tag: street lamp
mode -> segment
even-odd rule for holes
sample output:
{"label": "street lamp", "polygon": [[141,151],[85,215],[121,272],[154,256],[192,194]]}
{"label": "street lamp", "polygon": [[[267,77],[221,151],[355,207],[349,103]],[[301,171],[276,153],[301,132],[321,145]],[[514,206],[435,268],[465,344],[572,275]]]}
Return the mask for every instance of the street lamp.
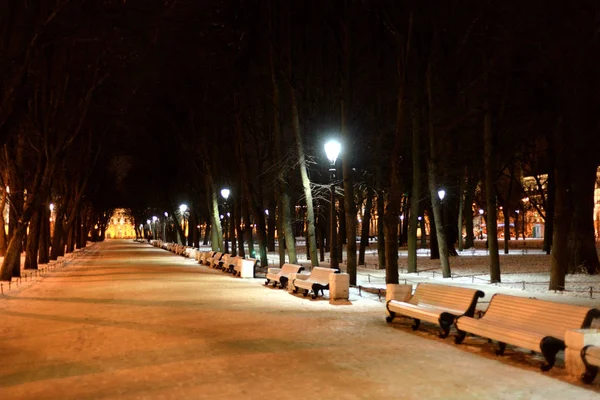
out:
{"label": "street lamp", "polygon": [[440,200],[440,209],[442,229],[445,229],[445,218],[443,206],[443,201],[445,197],[446,193],[447,192],[443,189],[439,189],[441,190],[438,190],[438,196]]}
{"label": "street lamp", "polygon": [[[147,223],[150,234],[152,233],[151,220],[149,219],[145,222]],[[150,241],[150,239],[147,240]]]}
{"label": "street lamp", "polygon": [[444,189],[440,189],[438,192],[438,197],[442,202],[445,197],[446,193]]}
{"label": "street lamp", "polygon": [[163,240],[166,244],[167,241],[166,236],[166,225],[168,216],[168,212],[164,212],[165,219],[163,221]]}
{"label": "street lamp", "polygon": [[483,219],[484,211],[483,209],[479,209],[480,221],[480,233],[479,237],[481,241],[483,238]]}
{"label": "street lamp", "polygon": [[330,268],[339,269],[339,265],[337,243],[337,226],[335,202],[335,188],[336,172],[337,172],[335,164],[341,150],[341,144],[335,140],[329,140],[324,146],[325,152],[327,157],[330,162],[329,174],[330,182],[330,259]]}
{"label": "street lamp", "polygon": [[[227,253],[229,252],[228,242],[229,238],[228,225],[228,219],[230,218],[223,218],[224,222],[225,237],[224,248],[224,252]],[[224,188],[221,190],[221,194],[225,201],[224,204],[225,211],[224,214],[228,217],[229,217],[227,201],[230,194],[230,190],[228,188]]]}
{"label": "street lamp", "polygon": [[156,222],[158,221],[158,217],[157,216],[153,216],[152,218],[153,224],[153,239],[155,239],[156,241],[157,235]]}
{"label": "street lamp", "polygon": [[185,204],[181,204],[179,207],[180,212],[182,217],[183,225],[183,233],[184,237],[183,239],[184,245],[187,245],[187,233],[186,235],[187,227],[187,223],[186,216],[185,214],[188,208],[189,207]]}

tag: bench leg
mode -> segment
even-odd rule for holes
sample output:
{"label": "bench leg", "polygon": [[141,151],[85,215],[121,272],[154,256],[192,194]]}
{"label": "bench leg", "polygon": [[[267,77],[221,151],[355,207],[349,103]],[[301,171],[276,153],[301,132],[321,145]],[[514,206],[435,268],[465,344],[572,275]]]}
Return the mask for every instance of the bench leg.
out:
{"label": "bench leg", "polygon": [[466,336],[467,333],[464,331],[457,330],[459,331],[455,337],[455,344],[461,344],[464,340]]}
{"label": "bench leg", "polygon": [[439,335],[440,338],[444,338],[448,337],[450,329],[455,319],[453,315],[448,313],[442,313],[439,318],[439,322],[441,329],[441,331]]}
{"label": "bench leg", "polygon": [[582,381],[587,384],[591,384],[594,380],[598,372],[599,367],[591,365],[587,362],[585,355],[586,351],[589,346],[585,346],[581,351],[581,357],[586,369],[585,373],[581,376]]}
{"label": "bench leg", "polygon": [[503,356],[506,348],[506,343],[500,342],[498,342],[498,348],[496,352],[496,355],[499,356]]}
{"label": "bench leg", "polygon": [[591,384],[595,379],[596,376],[598,372],[598,367],[592,366],[588,366],[586,367],[586,371],[584,374],[583,373],[581,378],[583,382],[587,384]]}
{"label": "bench leg", "polygon": [[418,329],[420,325],[420,320],[418,319],[414,319],[413,323],[412,328],[413,331]]}
{"label": "bench leg", "polygon": [[390,314],[388,317],[387,315],[385,319],[387,323],[391,323],[395,317],[396,315],[395,313],[388,310],[388,311]]}
{"label": "bench leg", "polygon": [[265,282],[265,286],[266,284],[268,286],[270,282],[270,281],[268,278]]}
{"label": "bench leg", "polygon": [[544,372],[549,370],[555,365],[556,354],[560,351],[565,349],[565,345],[563,341],[552,337],[545,337],[540,344],[541,351],[546,360],[546,363],[542,364],[541,369]]}

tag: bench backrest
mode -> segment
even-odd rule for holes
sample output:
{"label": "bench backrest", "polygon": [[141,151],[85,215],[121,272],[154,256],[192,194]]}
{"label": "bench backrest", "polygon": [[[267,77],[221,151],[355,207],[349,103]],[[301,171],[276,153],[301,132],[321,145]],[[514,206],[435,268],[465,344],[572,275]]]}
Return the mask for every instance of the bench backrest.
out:
{"label": "bench backrest", "polygon": [[483,318],[488,321],[496,321],[516,327],[523,327],[529,330],[534,330],[564,340],[565,331],[571,329],[588,328],[594,318],[600,311],[589,307],[567,304],[522,297],[499,294],[495,294],[492,298]]}
{"label": "bench backrest", "polygon": [[231,262],[231,260],[229,260],[234,258],[229,254],[227,252],[225,255],[224,253],[219,261],[222,261],[223,265],[229,265]]}
{"label": "bench backrest", "polygon": [[409,302],[416,305],[423,304],[438,307],[446,308],[466,313],[474,310],[477,298],[484,296],[484,293],[478,290],[454,286],[433,284],[423,283],[419,283],[416,288],[413,296]]}
{"label": "bench backrest", "polygon": [[218,261],[222,258],[223,254],[220,252],[218,252],[214,254],[212,258],[212,262],[213,264],[218,263]]}
{"label": "bench backrest", "polygon": [[289,274],[293,273],[297,273],[303,270],[303,268],[301,265],[291,264],[285,263],[282,267],[278,274],[280,276],[290,277],[289,276]]}
{"label": "bench backrest", "polygon": [[329,275],[336,272],[337,271],[336,269],[319,267],[314,267],[312,270],[310,275],[308,279],[312,281],[324,284],[328,284],[329,282]]}

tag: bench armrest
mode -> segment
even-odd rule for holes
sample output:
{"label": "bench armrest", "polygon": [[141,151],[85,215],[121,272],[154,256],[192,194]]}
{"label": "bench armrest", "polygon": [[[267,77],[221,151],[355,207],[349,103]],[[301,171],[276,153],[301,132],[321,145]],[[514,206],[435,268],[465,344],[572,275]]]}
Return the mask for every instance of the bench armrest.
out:
{"label": "bench armrest", "polygon": [[278,274],[281,270],[281,268],[271,267],[273,268],[268,268],[268,273],[271,274]]}

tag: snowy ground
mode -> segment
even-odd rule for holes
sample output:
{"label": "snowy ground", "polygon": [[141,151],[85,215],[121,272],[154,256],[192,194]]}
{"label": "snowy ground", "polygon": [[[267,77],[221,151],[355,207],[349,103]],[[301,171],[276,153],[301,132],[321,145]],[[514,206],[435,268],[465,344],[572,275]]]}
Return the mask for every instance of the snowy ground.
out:
{"label": "snowy ground", "polygon": [[[401,249],[399,255],[400,283],[409,282],[417,283],[426,279],[446,283],[475,285],[487,287],[489,291],[501,291],[524,295],[551,295],[555,294],[561,298],[572,297],[590,300],[600,307],[600,275],[575,274],[566,276],[566,291],[555,293],[548,290],[550,265],[550,256],[541,251],[542,242],[540,240],[512,241],[509,254],[505,255],[501,249],[500,260],[502,277],[502,283],[490,285],[488,255],[484,241],[476,241],[475,248],[459,252],[459,256],[450,258],[452,279],[443,279],[439,260],[429,260],[429,249],[418,249],[418,274],[407,274],[407,249]],[[385,271],[379,269],[375,243],[371,243],[365,258],[366,265],[359,268],[357,284],[385,289]],[[304,242],[299,240],[299,263],[310,267],[310,262],[306,260]],[[268,257],[270,264],[278,264],[278,253],[269,253]],[[324,266],[328,265],[329,257],[326,253],[325,262],[320,263]],[[342,269],[346,268],[342,263]]]}
{"label": "snowy ground", "polygon": [[387,398],[422,399],[597,399],[600,392],[598,381],[592,386],[584,386],[566,375],[562,360],[548,373],[539,372],[540,358],[510,347],[505,357],[495,357],[492,346],[484,340],[471,339],[464,345],[455,345],[452,340],[437,338],[435,326],[426,324],[417,332],[411,331],[408,322],[401,319],[390,325],[384,323],[384,304],[352,293],[349,301],[331,303],[326,299],[312,300],[277,289],[264,287],[259,279],[238,279],[145,244],[114,240],[99,244],[76,260],[44,277],[25,283],[0,299],[0,393],[2,399],[120,399],[169,398],[214,399],[262,398],[293,399],[306,395],[326,399],[364,399]]}

